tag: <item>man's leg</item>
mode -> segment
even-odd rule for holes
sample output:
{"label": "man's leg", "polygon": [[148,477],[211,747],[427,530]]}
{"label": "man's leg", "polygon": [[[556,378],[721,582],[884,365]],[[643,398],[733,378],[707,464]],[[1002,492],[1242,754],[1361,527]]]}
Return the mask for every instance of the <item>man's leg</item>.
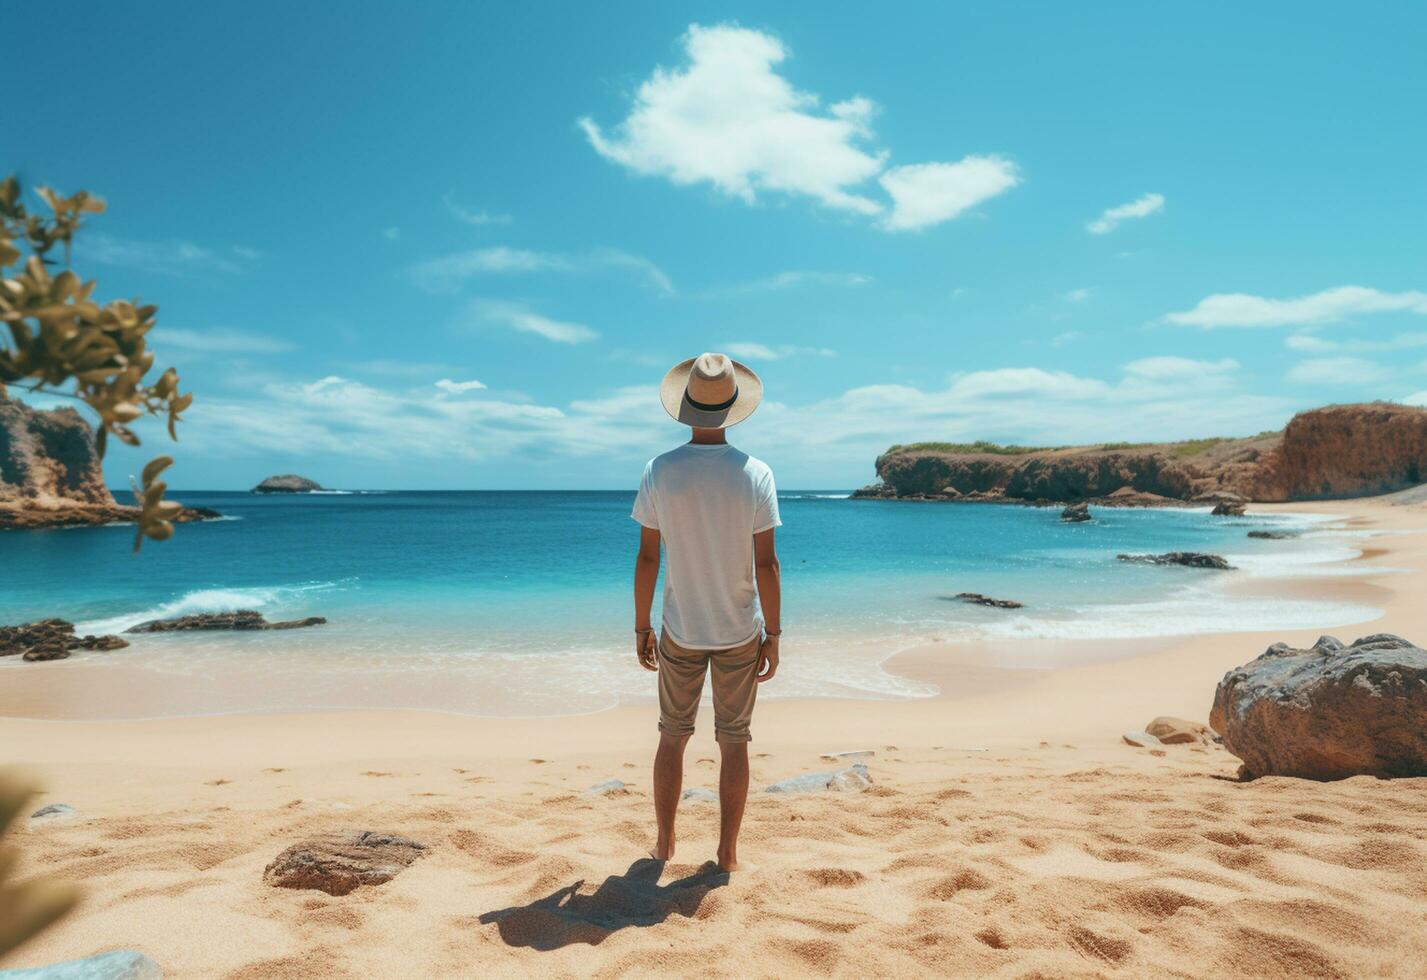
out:
{"label": "man's leg", "polygon": [[722,756],[720,776],[720,839],[717,858],[719,866],[724,871],[738,870],[737,841],[747,799],[749,782],[748,744],[751,739],[750,724],[757,693],[756,677],[759,647],[758,639],[742,647],[716,653],[709,659],[715,715],[715,729]]}
{"label": "man's leg", "polygon": [[724,871],[738,871],[737,850],[737,841],[748,795],[749,777],[748,742],[720,742],[721,755],[720,786],[720,838],[717,855],[718,867]]}
{"label": "man's leg", "polygon": [[653,787],[658,835],[652,856],[659,860],[671,860],[675,846],[675,818],[682,787],[683,761],[686,744],[693,732],[709,656],[704,651],[686,651],[661,634],[658,650],[658,685],[660,705],[660,739],[654,763]]}
{"label": "man's leg", "polygon": [[688,735],[678,736],[661,733],[653,769],[653,791],[658,832],[657,842],[651,856],[659,860],[669,860],[673,858],[675,843],[675,818],[682,788],[683,762]]}

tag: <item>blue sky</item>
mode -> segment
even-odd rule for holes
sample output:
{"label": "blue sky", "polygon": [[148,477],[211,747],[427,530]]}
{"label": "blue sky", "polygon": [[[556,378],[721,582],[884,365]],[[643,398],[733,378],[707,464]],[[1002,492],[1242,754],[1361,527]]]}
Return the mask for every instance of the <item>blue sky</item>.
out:
{"label": "blue sky", "polygon": [[[152,345],[198,395],[175,451],[178,488],[245,488],[271,472],[298,471],[337,488],[629,488],[646,457],[684,438],[654,397],[665,368],[702,350],[727,350],[762,374],[768,399],[734,440],[771,462],[785,487],[849,487],[870,481],[875,454],[893,441],[987,439],[1042,444],[1256,433],[1316,404],[1379,398],[1427,402],[1427,188],[1424,184],[1427,8],[1406,4],[897,4],[347,4],[30,5],[6,13],[7,32],[51,41],[12,47],[0,163],[34,183],[101,192],[111,207],[82,235],[75,266],[105,297],[138,296],[161,306]],[[153,424],[141,450],[115,450],[108,467],[117,486],[165,441]]]}

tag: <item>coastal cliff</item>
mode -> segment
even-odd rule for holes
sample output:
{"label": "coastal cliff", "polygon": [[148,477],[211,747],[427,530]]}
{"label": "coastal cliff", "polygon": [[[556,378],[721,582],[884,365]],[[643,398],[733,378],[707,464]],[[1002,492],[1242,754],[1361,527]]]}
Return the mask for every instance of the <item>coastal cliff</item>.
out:
{"label": "coastal cliff", "polygon": [[854,494],[865,497],[1046,503],[1087,500],[1114,506],[1243,500],[1267,502],[1368,496],[1415,486],[1427,477],[1427,410],[1389,403],[1328,406],[1296,415],[1283,431],[1236,439],[1206,439],[1164,444],[1109,444],[1079,447],[1031,448],[980,443],[965,445],[925,443],[893,447],[876,460],[879,482]]}
{"label": "coastal cliff", "polygon": [[[0,392],[0,530],[104,524],[135,521],[139,508],[118,504],[104,482],[101,460],[97,452],[91,427],[73,408],[38,411]],[[186,508],[175,520],[185,522],[218,517],[216,512],[202,508]]]}

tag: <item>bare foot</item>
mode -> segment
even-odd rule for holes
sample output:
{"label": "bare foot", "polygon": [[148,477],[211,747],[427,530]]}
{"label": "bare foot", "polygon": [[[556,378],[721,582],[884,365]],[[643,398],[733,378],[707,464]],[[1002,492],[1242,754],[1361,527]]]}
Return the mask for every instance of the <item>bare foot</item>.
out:
{"label": "bare foot", "polygon": [[726,856],[720,853],[716,862],[718,867],[721,872],[729,873],[741,870],[741,866],[735,855],[730,855]]}
{"label": "bare foot", "polygon": [[675,848],[673,840],[666,843],[662,842],[656,843],[655,847],[650,851],[650,856],[656,860],[668,862],[673,859]]}

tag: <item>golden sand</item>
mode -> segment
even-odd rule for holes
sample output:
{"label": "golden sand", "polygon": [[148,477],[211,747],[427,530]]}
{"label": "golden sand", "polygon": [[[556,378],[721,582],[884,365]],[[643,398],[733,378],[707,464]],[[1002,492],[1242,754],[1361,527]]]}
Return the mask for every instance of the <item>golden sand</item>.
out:
{"label": "golden sand", "polygon": [[[82,880],[89,896],[77,914],[3,964],[26,967],[122,947],[145,951],[175,977],[333,977],[709,975],[746,977],[915,975],[1080,976],[1420,976],[1427,950],[1427,780],[1236,781],[1237,761],[1217,745],[1133,749],[1118,738],[1163,713],[1205,720],[1218,676],[1277,640],[1311,644],[1315,631],[1197,637],[1119,650],[1127,658],[1048,672],[938,667],[936,643],[900,657],[891,668],[938,680],[946,694],[924,702],[765,702],[755,720],[753,787],[740,853],[754,868],[724,877],[702,865],[716,842],[716,804],[683,803],[677,859],[662,867],[642,859],[651,840],[652,708],[624,708],[588,717],[507,721],[407,711],[91,722],[0,719],[0,758],[28,763],[48,785],[41,800],[75,805],[77,817],[19,828],[25,870]],[[393,831],[428,845],[428,853],[392,881],[338,898],[265,886],[262,868],[289,843],[314,833],[348,830]],[[1371,563],[1411,572],[1256,587],[1348,597],[1386,609],[1383,620],[1340,631],[1345,639],[1383,630],[1427,642],[1427,533],[1373,538]],[[775,779],[830,767],[822,752],[866,748],[874,787],[863,794],[781,795],[755,791]],[[1319,510],[1352,514],[1358,527],[1427,530],[1427,509],[1338,501]],[[690,743],[686,787],[715,787],[717,752],[706,724]],[[595,796],[584,790],[614,777],[627,791]]]}

